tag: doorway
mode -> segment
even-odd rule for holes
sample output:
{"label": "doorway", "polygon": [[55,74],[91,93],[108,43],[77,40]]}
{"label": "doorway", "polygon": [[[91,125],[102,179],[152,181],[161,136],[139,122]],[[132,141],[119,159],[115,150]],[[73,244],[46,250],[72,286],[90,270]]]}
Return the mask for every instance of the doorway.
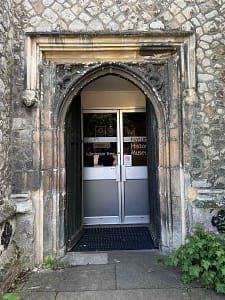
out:
{"label": "doorway", "polygon": [[[191,118],[193,111],[192,106],[196,104],[195,47],[195,38],[192,33],[182,32],[175,36],[173,32],[151,33],[142,33],[97,35],[93,34],[60,34],[50,38],[48,34],[28,35],[26,39],[28,52],[26,57],[27,83],[25,88],[29,91],[35,92],[40,104],[30,107],[35,113],[36,122],[41,121],[41,127],[34,127],[34,146],[33,156],[34,176],[29,176],[27,189],[31,191],[31,199],[34,206],[35,216],[34,228],[36,233],[34,237],[36,263],[41,263],[43,256],[61,256],[70,248],[73,238],[82,224],[82,214],[80,219],[82,187],[82,163],[80,167],[82,154],[79,144],[81,137],[79,133],[80,104],[79,95],[88,85],[105,76],[114,75],[130,82],[140,90],[147,99],[147,103],[151,105],[147,118],[149,132],[147,140],[154,143],[152,152],[150,146],[147,156],[149,160],[148,165],[150,220],[151,232],[157,240],[160,248],[165,253],[179,246],[183,241],[186,231],[185,225],[186,193],[189,182],[188,172],[189,156],[184,155],[187,151],[188,140],[190,126],[185,125]],[[120,106],[120,97],[114,97],[114,108]],[[187,104],[190,109],[182,116],[183,107]],[[134,105],[130,97],[128,106],[139,107]],[[104,106],[109,100],[106,96]],[[74,124],[70,120],[78,120]],[[36,176],[36,170],[41,177]],[[183,140],[184,135],[187,140]]]}
{"label": "doorway", "polygon": [[146,142],[146,112],[142,109],[116,109],[112,110],[87,110],[82,112],[83,142],[83,225],[114,224],[145,224],[149,223],[148,182]]}
{"label": "doorway", "polygon": [[158,199],[157,168],[158,151],[157,124],[155,113],[151,103],[140,89],[127,80],[114,75],[106,75],[91,82],[79,93],[73,101],[68,112],[66,125],[67,173],[67,222],[68,249],[71,249],[78,239],[84,228],[88,226],[146,226],[151,229],[156,245],[159,234],[159,227],[156,223],[160,222]]}

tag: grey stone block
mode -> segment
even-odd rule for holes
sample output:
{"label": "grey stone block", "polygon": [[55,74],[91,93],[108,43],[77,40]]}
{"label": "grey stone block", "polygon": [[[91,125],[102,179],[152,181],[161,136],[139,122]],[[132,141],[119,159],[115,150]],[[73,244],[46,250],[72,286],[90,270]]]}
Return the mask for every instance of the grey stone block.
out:
{"label": "grey stone block", "polygon": [[107,264],[108,262],[108,254],[106,253],[84,253],[70,252],[66,254],[66,256],[61,260],[64,262],[69,265],[73,266],[80,265],[85,265],[92,264],[96,265],[101,264]]}

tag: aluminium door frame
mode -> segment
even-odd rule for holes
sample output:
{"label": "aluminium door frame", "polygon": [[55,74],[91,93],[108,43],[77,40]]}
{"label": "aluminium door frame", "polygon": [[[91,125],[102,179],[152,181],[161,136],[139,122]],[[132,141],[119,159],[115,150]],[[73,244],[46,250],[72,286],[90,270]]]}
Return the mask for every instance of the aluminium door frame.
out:
{"label": "aluminium door frame", "polygon": [[[82,143],[81,147],[82,155],[82,221],[84,224],[89,226],[94,225],[94,226],[99,225],[117,225],[121,224],[121,217],[122,219],[121,213],[122,215],[121,208],[121,200],[122,202],[121,195],[121,191],[120,193],[121,187],[120,188],[121,182],[122,181],[115,179],[117,182],[117,190],[119,205],[119,207],[118,212],[119,210],[118,219],[119,221],[116,223],[113,222],[108,224],[107,222],[105,223],[101,221],[97,223],[95,223],[85,224],[84,219],[84,179],[84,136],[83,119],[83,115],[86,113],[116,113],[117,117],[117,139],[116,144],[117,142],[117,149],[118,161],[119,163],[120,155],[120,146],[119,139],[120,141],[119,134],[120,134],[119,127],[119,110],[114,108],[110,108],[110,107],[105,108],[99,107],[101,108],[92,107],[94,108],[81,108],[81,127]],[[103,219],[104,216],[97,216],[96,219]],[[118,164],[116,167],[118,168]],[[110,221],[110,216],[109,219]]]}
{"label": "aluminium door frame", "polygon": [[[119,180],[115,179],[118,183],[117,188],[119,203],[119,223],[113,225],[122,224],[131,224],[131,222],[124,221],[126,217],[125,214],[125,186],[121,179],[122,175],[121,172],[122,172],[121,168],[123,165],[123,155],[122,157],[123,151],[123,113],[127,113],[144,112],[146,113],[146,107],[120,107],[116,108],[106,107],[108,108],[103,107],[97,108],[94,107],[90,108],[81,108],[81,123],[82,145],[82,170],[84,170],[84,138],[83,117],[84,113],[117,113],[117,151],[118,163],[117,168],[119,168],[118,172],[120,173]],[[82,219],[84,223],[84,188],[82,188]],[[99,223],[87,224],[90,225],[105,225],[108,223]],[[84,172],[82,172],[82,187],[84,182]],[[141,221],[132,223],[132,224],[141,224]],[[145,222],[149,223],[149,219],[147,217]],[[147,119],[147,113],[146,116]]]}
{"label": "aluminium door frame", "polygon": [[[125,184],[126,183],[121,180],[121,196],[122,204],[121,202],[122,208],[121,206],[122,212],[122,224],[126,225],[133,224],[137,224],[135,225],[142,224],[149,224],[149,221],[150,215],[148,212],[148,217],[145,217],[146,221],[144,222],[140,222],[141,214],[138,218],[136,215],[126,216],[125,213],[125,200],[126,202],[125,195]],[[121,167],[125,170],[125,168],[123,160],[124,151],[123,146],[124,140],[123,142],[124,137],[123,132],[124,123],[123,120],[123,113],[133,113],[144,112],[146,115],[146,120],[147,118],[146,107],[141,107],[133,108],[135,107],[131,108],[123,108],[119,109],[119,113],[120,133],[121,154],[120,169],[121,169]],[[133,222],[128,221],[129,217],[134,219],[137,218],[137,220]],[[147,131],[146,133],[146,139],[147,137]],[[120,177],[123,177],[122,173]],[[148,179],[148,174],[147,176],[147,181]],[[146,167],[147,169],[147,165],[146,163]],[[123,171],[121,170],[121,174]],[[143,217],[144,219],[144,214]]]}

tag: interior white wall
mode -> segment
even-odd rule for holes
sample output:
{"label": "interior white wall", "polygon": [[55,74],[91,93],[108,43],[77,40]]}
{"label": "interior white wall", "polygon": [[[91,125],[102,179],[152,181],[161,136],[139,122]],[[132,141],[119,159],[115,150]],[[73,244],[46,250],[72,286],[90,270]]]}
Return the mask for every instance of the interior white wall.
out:
{"label": "interior white wall", "polygon": [[135,85],[124,79],[114,75],[109,75],[100,78],[94,81],[85,87],[81,95],[82,105],[81,103],[83,109],[92,108],[124,108],[122,107],[131,108],[145,108],[145,96]]}
{"label": "interior white wall", "polygon": [[140,91],[84,91],[81,95],[81,100],[82,109],[99,108],[124,108],[122,107],[131,108],[144,108],[145,106],[145,98],[144,94]]}

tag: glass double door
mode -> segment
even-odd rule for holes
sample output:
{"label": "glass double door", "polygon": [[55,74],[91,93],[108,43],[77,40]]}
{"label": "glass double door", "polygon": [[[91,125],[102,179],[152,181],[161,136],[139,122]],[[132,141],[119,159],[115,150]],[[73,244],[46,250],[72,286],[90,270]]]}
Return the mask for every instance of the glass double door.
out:
{"label": "glass double door", "polygon": [[105,110],[91,111],[85,110],[82,115],[83,129],[83,224],[93,225],[104,224],[134,224],[149,223],[148,185],[146,143],[146,114],[144,110]]}

